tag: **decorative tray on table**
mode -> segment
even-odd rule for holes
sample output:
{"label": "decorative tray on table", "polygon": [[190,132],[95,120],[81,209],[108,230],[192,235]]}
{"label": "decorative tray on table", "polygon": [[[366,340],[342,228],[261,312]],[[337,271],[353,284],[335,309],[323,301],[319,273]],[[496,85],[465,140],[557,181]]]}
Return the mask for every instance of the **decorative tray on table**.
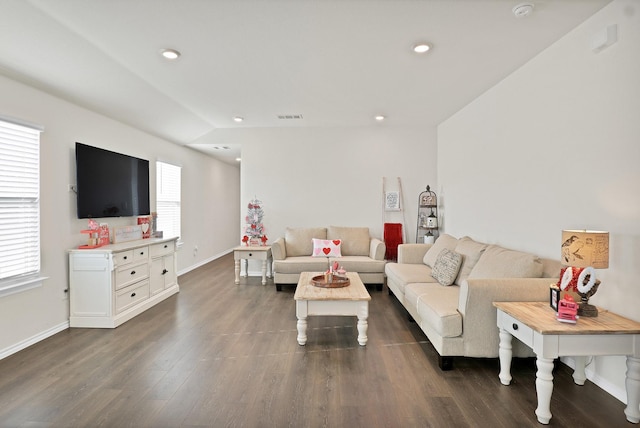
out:
{"label": "decorative tray on table", "polygon": [[313,286],[325,288],[340,288],[345,287],[350,285],[350,281],[348,277],[343,277],[334,275],[331,281],[327,282],[324,275],[319,275],[312,277],[311,282]]}

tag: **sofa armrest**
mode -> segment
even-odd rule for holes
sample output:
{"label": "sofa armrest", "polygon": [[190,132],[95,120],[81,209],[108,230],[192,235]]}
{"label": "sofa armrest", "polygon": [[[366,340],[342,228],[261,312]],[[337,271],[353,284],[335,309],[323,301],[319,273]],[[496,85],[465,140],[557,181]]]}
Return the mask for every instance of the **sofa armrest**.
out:
{"label": "sofa armrest", "polygon": [[282,260],[286,259],[286,247],[284,238],[281,237],[274,241],[271,245],[272,256],[274,260]]}
{"label": "sofa armrest", "polygon": [[425,244],[418,243],[414,244],[402,244],[398,245],[397,260],[398,263],[415,264],[423,264],[424,255],[425,255],[427,251],[433,244]]}
{"label": "sofa armrest", "polygon": [[375,260],[384,260],[385,255],[386,251],[386,247],[385,243],[380,240],[376,238],[372,238],[370,241],[370,246],[369,257]]}
{"label": "sofa armrest", "polygon": [[545,278],[513,278],[483,279],[476,278],[463,281],[460,287],[458,310],[462,314],[464,346],[466,356],[493,358],[498,356],[499,342],[499,337],[497,325],[497,311],[492,302],[499,301],[547,301],[549,297],[549,285],[553,283],[553,279]]}

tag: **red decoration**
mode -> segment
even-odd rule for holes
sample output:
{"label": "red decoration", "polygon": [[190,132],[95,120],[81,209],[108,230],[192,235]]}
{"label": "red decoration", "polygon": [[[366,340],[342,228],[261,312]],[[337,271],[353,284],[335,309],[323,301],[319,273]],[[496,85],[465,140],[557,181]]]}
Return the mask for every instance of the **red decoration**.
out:
{"label": "red decoration", "polygon": [[148,217],[138,217],[137,222],[139,226],[140,224],[142,231],[142,239],[146,239],[150,238],[151,234],[151,229],[150,218]]}

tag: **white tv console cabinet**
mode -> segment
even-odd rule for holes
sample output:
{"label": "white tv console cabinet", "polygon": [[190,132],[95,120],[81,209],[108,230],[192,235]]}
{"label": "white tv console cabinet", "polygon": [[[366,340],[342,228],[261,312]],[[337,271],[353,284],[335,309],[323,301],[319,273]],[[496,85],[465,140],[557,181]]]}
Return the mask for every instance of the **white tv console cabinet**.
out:
{"label": "white tv console cabinet", "polygon": [[134,317],[167,298],[179,292],[177,277],[176,238],[165,239],[151,238],[128,242],[108,245],[92,249],[73,249],[69,251],[70,301],[70,327],[114,328]]}

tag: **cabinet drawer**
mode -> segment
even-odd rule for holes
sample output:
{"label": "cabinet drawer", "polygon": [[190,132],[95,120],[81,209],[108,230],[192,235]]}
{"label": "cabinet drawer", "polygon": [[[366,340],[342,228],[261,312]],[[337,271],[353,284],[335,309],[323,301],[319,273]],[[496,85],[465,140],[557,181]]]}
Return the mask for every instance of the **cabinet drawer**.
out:
{"label": "cabinet drawer", "polygon": [[125,266],[117,267],[115,275],[115,289],[117,290],[140,280],[148,277],[149,273],[149,266],[146,260],[144,262],[132,265],[130,264]]}
{"label": "cabinet drawer", "polygon": [[514,337],[518,339],[529,347],[533,347],[533,330],[529,327],[520,321],[516,319],[505,313],[501,313],[501,326]]}
{"label": "cabinet drawer", "polygon": [[144,280],[116,292],[116,300],[115,304],[117,313],[121,312],[135,305],[140,302],[149,298],[149,280]]}
{"label": "cabinet drawer", "polygon": [[146,246],[144,247],[137,248],[132,250],[133,254],[133,257],[134,261],[148,260],[149,251],[149,247]]}
{"label": "cabinet drawer", "polygon": [[267,260],[267,251],[261,250],[242,250],[240,251],[236,251],[235,258],[238,259],[248,259],[263,260]]}
{"label": "cabinet drawer", "polygon": [[155,257],[167,254],[173,253],[175,250],[175,241],[163,242],[165,243],[154,244],[150,246],[150,256]]}
{"label": "cabinet drawer", "polygon": [[123,251],[115,253],[113,255],[115,266],[121,266],[132,263],[134,260],[133,250],[126,250],[128,251]]}

